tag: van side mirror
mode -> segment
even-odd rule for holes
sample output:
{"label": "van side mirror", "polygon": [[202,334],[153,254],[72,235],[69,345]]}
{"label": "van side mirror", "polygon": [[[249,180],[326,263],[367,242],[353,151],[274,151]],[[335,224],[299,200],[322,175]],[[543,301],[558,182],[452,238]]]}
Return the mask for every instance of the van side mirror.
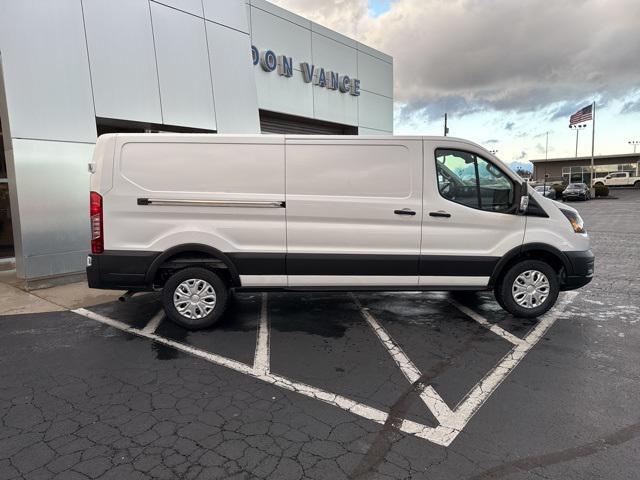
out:
{"label": "van side mirror", "polygon": [[518,213],[522,215],[526,214],[527,212],[528,207],[529,203],[529,196],[527,195],[523,195],[520,199],[520,203]]}
{"label": "van side mirror", "polygon": [[525,215],[527,212],[529,201],[528,186],[526,182],[523,182],[520,186],[519,199],[519,203],[518,207],[517,214],[521,215]]}

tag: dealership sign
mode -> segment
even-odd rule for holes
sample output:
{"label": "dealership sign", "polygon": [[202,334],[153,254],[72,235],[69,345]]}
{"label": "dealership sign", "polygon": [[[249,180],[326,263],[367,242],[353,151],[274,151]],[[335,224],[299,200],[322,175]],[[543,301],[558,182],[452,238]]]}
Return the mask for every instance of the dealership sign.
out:
{"label": "dealership sign", "polygon": [[[360,96],[360,80],[346,75],[342,75],[337,72],[328,70],[306,62],[300,62],[300,68],[304,82],[313,84],[319,87],[350,94],[354,96]],[[270,73],[276,71],[280,75],[287,78],[292,77],[294,72],[293,65],[293,59],[284,55],[277,55],[271,50],[265,50],[260,52],[257,47],[252,46],[252,51],[253,65],[257,67],[258,63],[264,71]]]}

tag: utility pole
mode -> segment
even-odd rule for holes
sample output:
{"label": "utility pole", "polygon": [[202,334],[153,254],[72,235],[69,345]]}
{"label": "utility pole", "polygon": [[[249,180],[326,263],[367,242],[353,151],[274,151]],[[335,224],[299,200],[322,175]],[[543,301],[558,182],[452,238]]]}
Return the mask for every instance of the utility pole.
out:
{"label": "utility pole", "polygon": [[633,145],[634,151],[633,153],[635,154],[636,153],[636,149],[637,145],[640,145],[640,141],[634,140],[632,140],[628,142],[628,144]]}
{"label": "utility pole", "polygon": [[578,147],[579,131],[587,126],[586,124],[581,124],[577,125],[570,125],[569,128],[571,129],[575,129],[576,131],[576,139],[575,156],[577,159],[578,155]]}
{"label": "utility pole", "polygon": [[444,115],[444,134],[445,138],[447,136],[449,132],[448,123],[448,116],[446,112]]}

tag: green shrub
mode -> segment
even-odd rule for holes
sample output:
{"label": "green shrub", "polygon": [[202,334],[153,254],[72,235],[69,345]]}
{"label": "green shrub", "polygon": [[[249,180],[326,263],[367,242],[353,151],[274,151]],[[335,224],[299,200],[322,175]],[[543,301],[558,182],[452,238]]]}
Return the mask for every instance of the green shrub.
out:
{"label": "green shrub", "polygon": [[561,197],[562,193],[565,189],[567,185],[562,183],[556,183],[558,184],[553,184],[552,186],[556,193],[556,195],[559,199]]}
{"label": "green shrub", "polygon": [[609,195],[609,187],[605,185],[599,185],[595,187],[595,196],[598,197],[605,197]]}

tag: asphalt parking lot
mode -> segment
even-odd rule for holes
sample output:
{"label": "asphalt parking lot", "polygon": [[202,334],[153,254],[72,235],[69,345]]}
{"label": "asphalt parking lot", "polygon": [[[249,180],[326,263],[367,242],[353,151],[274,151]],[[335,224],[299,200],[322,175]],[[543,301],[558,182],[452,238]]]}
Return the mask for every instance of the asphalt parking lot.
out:
{"label": "asphalt parking lot", "polygon": [[113,302],[86,309],[0,317],[0,479],[27,478],[96,479],[196,478],[353,479],[637,479],[640,466],[640,298],[640,190],[613,191],[617,199],[573,203],[585,218],[596,255],[596,278],[580,291],[562,294],[556,309],[537,321],[518,320],[501,311],[490,294],[454,295],[435,293],[305,293],[235,294],[223,321],[212,331],[188,332],[163,319],[157,295],[138,295],[126,303]]}

